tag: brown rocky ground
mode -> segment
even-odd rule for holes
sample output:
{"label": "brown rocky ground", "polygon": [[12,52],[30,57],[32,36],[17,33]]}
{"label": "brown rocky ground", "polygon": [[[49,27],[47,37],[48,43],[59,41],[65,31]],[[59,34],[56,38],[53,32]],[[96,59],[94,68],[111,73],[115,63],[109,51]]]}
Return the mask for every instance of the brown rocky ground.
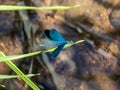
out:
{"label": "brown rocky ground", "polygon": [[[35,32],[35,37],[39,36],[42,31],[40,30],[55,28],[63,34],[66,38],[74,41],[82,39],[87,40],[83,43],[64,50],[63,50],[57,58],[53,59],[43,54],[42,57],[37,56],[31,59],[35,59],[34,61],[34,66],[33,73],[41,73],[41,75],[33,79],[38,85],[42,85],[45,89],[50,90],[57,90],[55,89],[62,90],[119,90],[120,86],[119,78],[120,72],[119,62],[120,58],[120,31],[119,26],[120,28],[119,1],[119,0],[110,1],[112,0],[72,0],[74,1],[68,0],[47,0],[43,1],[39,0],[34,0],[34,2],[29,2],[25,0],[26,5],[44,6],[57,5],[79,5],[79,7],[70,10],[62,11],[53,11],[49,10],[39,11],[28,11],[29,16],[33,16],[30,20],[35,28],[37,28]],[[17,30],[13,30],[18,28],[20,18],[16,18],[16,13],[13,11],[2,11],[0,14],[0,50],[4,52],[6,55],[10,55],[19,54],[25,51],[23,49],[24,47],[23,42],[21,44],[21,37],[23,41],[23,36],[27,43],[28,38],[23,35],[20,36],[16,35]],[[9,90],[14,90],[18,89],[27,90],[26,85],[19,79],[15,80],[3,81],[9,88]],[[0,74],[9,74],[10,70],[5,63],[0,63]],[[30,65],[27,60],[26,62],[22,62],[21,66],[23,71],[28,70]],[[2,4],[16,4],[17,2],[13,0],[5,0],[0,2]],[[28,51],[36,50],[37,45],[33,48],[30,42],[27,44],[32,47]],[[18,24],[18,26],[15,26],[16,21]],[[29,48],[27,45],[27,49]],[[14,82],[13,84],[10,82]],[[14,37],[11,36],[14,35]],[[33,40],[35,39],[30,39]]]}

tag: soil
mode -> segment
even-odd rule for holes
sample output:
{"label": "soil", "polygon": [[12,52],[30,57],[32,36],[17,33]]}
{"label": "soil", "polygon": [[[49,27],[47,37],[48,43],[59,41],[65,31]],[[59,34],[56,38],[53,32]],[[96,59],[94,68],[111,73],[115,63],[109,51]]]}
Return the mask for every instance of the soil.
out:
{"label": "soil", "polygon": [[[35,76],[30,79],[35,82],[37,86],[38,86],[43,90],[119,90],[120,86],[120,41],[120,26],[119,22],[120,22],[119,0],[113,0],[115,1],[107,0],[72,0],[74,1],[68,0],[32,0],[28,1],[28,0],[21,1],[21,0],[15,1],[17,0],[0,0],[0,5],[18,5],[18,3],[24,2],[25,5],[38,6],[42,6],[65,5],[79,5],[79,7],[68,10],[59,10],[29,11],[21,12],[25,14],[24,18],[20,11],[0,11],[0,50],[6,55],[13,55],[27,53],[40,50],[46,49],[46,47],[40,47],[39,44],[47,42],[43,36],[42,32],[46,29],[50,29],[55,28],[68,40],[76,41],[84,38],[85,42],[78,44],[66,49],[62,50],[59,55],[55,58],[51,58],[49,53],[45,53],[35,56],[23,59],[15,62],[16,65],[25,73],[40,73],[40,76]],[[19,78],[15,78],[17,79],[1,80],[0,82],[7,87],[4,88],[0,87],[0,90],[32,90]],[[4,63],[0,63],[0,74],[7,74],[11,75],[16,74]],[[32,71],[30,70],[32,67]]]}

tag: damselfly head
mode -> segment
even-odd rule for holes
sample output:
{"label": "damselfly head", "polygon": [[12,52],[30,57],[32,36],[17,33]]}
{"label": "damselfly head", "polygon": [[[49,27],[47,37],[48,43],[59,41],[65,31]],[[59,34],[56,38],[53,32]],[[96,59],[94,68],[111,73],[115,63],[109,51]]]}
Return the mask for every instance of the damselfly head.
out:
{"label": "damselfly head", "polygon": [[73,43],[72,39],[71,41],[66,41],[67,44],[73,44]]}

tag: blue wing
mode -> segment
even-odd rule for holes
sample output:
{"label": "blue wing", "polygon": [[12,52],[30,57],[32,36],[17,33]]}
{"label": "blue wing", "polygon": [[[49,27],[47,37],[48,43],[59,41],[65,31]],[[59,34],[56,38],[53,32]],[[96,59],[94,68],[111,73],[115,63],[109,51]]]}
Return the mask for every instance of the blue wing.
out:
{"label": "blue wing", "polygon": [[51,54],[52,57],[56,57],[64,47],[66,43],[62,43],[64,44],[58,46]]}
{"label": "blue wing", "polygon": [[44,33],[45,36],[50,42],[55,43],[59,43],[57,44],[64,43],[66,41],[63,37],[57,30],[53,29],[49,30],[45,30]]}

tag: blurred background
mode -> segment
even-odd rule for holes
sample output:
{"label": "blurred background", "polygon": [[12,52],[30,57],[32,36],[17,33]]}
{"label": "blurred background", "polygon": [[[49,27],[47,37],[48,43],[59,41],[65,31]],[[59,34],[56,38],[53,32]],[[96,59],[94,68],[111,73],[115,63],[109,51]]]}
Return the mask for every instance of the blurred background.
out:
{"label": "blurred background", "polygon": [[[40,47],[40,43],[46,43],[47,41],[44,36],[42,32],[46,29],[56,29],[68,40],[76,41],[85,39],[85,42],[78,44],[63,50],[61,52],[56,58],[51,58],[49,53],[45,53],[35,56],[23,59],[24,60],[13,61],[25,74],[32,73],[40,73],[40,76],[32,77],[31,80],[38,86],[43,90],[119,90],[120,86],[120,6],[120,1],[116,0],[112,1],[113,0],[0,0],[0,5],[13,5],[36,6],[57,6],[66,5],[70,6],[79,5],[79,7],[67,10],[44,10],[38,11],[40,10],[8,11],[0,11],[0,50],[7,55],[12,55],[28,53],[35,51],[44,50],[50,47]],[[32,90],[19,78],[16,79],[0,80],[0,83],[5,85],[5,88],[0,87],[0,90]],[[0,63],[0,74],[16,74],[4,63]]]}

